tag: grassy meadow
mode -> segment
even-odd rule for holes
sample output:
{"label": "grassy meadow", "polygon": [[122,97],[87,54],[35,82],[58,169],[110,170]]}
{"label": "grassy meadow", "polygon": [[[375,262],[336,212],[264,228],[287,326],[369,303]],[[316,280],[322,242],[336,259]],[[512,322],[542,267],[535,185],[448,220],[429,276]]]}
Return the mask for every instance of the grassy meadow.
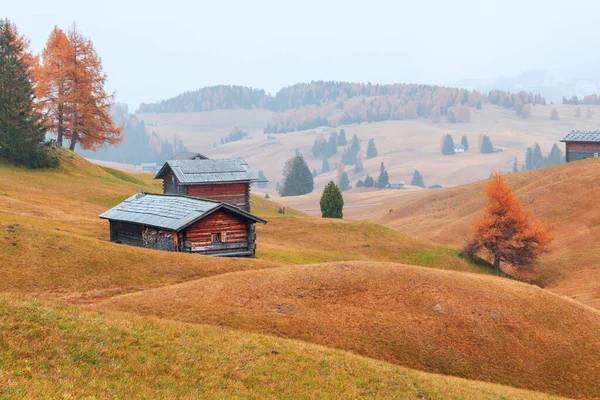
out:
{"label": "grassy meadow", "polygon": [[[65,397],[118,397],[393,398],[548,398],[552,395],[582,398],[598,397],[600,314],[596,311],[533,286],[489,275],[487,270],[464,261],[453,248],[437,245],[371,222],[321,220],[289,208],[285,215],[278,214],[279,205],[255,196],[252,200],[252,211],[269,221],[258,229],[257,259],[227,259],[155,251],[109,243],[108,223],[97,215],[138,191],[161,191],[149,174],[134,175],[91,164],[68,151],[61,151],[61,168],[39,172],[0,164],[0,398]],[[512,386],[548,394],[517,390]]]}

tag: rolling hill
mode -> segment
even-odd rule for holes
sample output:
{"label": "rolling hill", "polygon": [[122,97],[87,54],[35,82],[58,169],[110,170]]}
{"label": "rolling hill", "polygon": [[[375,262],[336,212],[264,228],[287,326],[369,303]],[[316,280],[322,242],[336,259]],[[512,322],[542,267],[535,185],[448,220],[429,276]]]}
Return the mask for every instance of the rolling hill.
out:
{"label": "rolling hill", "polygon": [[[526,172],[507,175],[507,180],[515,189],[517,195],[532,215],[554,225],[553,233],[555,237],[550,253],[543,256],[533,275],[530,279],[556,293],[567,296],[595,308],[600,308],[600,219],[600,213],[594,199],[600,197],[600,160],[594,159]],[[392,227],[411,236],[453,246],[458,248],[464,244],[470,232],[472,222],[484,205],[484,187],[488,181],[481,181],[473,184],[435,191],[408,191],[383,200],[381,205],[363,209],[351,210],[351,217],[373,221]]]}
{"label": "rolling hill", "polygon": [[[83,397],[97,392],[126,397],[163,393],[165,397],[212,392],[217,397],[229,396],[284,397],[342,397],[457,398],[545,398],[539,394],[494,385],[498,383],[559,395],[590,398],[600,396],[597,382],[600,339],[600,316],[596,311],[533,286],[485,274],[487,270],[464,261],[456,250],[417,239],[370,222],[323,220],[289,209],[284,216],[278,213],[279,205],[254,196],[252,210],[270,222],[258,232],[258,259],[226,259],[162,252],[109,243],[108,226],[96,215],[139,190],[159,191],[150,174],[133,175],[94,165],[67,151],[61,151],[61,168],[39,172],[0,164],[0,359],[0,377],[9,384],[0,395],[9,397],[64,396]],[[463,380],[424,372],[441,373],[471,379]],[[141,318],[131,312],[159,318]],[[100,314],[82,307],[101,309]],[[343,351],[377,359],[362,358]]]}
{"label": "rolling hill", "polygon": [[490,399],[548,399],[557,397],[498,385],[424,373],[335,350],[291,340],[232,331],[216,327],[169,322],[114,313],[82,311],[76,308],[4,296],[0,296],[0,398],[223,398],[386,398],[463,399],[467,398]]}
{"label": "rolling hill", "polygon": [[169,287],[116,297],[99,303],[96,307],[194,323],[228,326],[235,329],[297,339],[340,349],[420,370],[481,380],[578,398],[600,397],[600,312],[526,284],[493,277],[394,264],[366,262],[351,262],[290,267],[225,274]]}
{"label": "rolling hill", "polygon": [[[140,190],[159,192],[159,187],[148,174],[132,175],[96,166],[65,150],[62,154],[62,167],[56,170],[34,171],[0,164],[0,265],[0,291],[31,294],[46,298],[67,299],[74,302],[84,302],[117,294],[145,289],[238,270],[275,267],[288,263],[294,264],[350,260],[400,261],[427,266],[475,272],[487,272],[459,258],[455,250],[413,239],[391,229],[364,222],[321,220],[308,217],[289,209],[285,216],[276,213],[280,206],[260,198],[253,198],[253,211],[269,220],[268,226],[258,228],[258,259],[207,258],[189,254],[160,252],[114,244],[108,241],[108,223],[98,218],[99,214]],[[330,239],[343,236],[343,243]]]}

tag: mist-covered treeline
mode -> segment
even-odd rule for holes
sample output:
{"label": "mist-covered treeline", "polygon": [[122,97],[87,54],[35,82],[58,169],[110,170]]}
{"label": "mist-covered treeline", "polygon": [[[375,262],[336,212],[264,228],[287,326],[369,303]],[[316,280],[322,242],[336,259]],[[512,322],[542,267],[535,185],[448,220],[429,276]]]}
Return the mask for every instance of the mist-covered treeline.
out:
{"label": "mist-covered treeline", "polygon": [[270,109],[273,98],[262,90],[241,86],[219,85],[186,92],[169,99],[156,103],[142,103],[139,108],[138,113],[176,113],[209,111],[223,109]]}
{"label": "mist-covered treeline", "polygon": [[181,141],[175,137],[171,140],[162,140],[154,133],[148,133],[144,122],[139,120],[133,115],[129,114],[127,105],[123,104],[116,104],[110,109],[116,124],[124,127],[122,134],[124,141],[117,146],[106,146],[95,152],[82,150],[78,150],[79,154],[85,157],[95,159],[136,165],[155,162],[161,164],[175,155],[180,152],[185,151],[185,147]]}
{"label": "mist-covered treeline", "polygon": [[171,113],[214,110],[219,109],[253,108],[268,109],[278,112],[264,129],[266,133],[281,133],[312,128],[323,125],[336,126],[342,124],[390,120],[416,119],[420,117],[429,118],[434,122],[445,120],[452,123],[468,122],[470,118],[470,109],[481,108],[483,103],[497,104],[520,112],[522,107],[527,104],[545,104],[545,100],[542,96],[526,92],[514,93],[495,90],[486,95],[476,91],[430,85],[410,84],[379,84],[324,81],[316,81],[309,83],[301,83],[283,88],[273,96],[267,94],[262,90],[239,86],[213,86],[182,94],[173,98],[152,104],[141,104],[138,112]]}

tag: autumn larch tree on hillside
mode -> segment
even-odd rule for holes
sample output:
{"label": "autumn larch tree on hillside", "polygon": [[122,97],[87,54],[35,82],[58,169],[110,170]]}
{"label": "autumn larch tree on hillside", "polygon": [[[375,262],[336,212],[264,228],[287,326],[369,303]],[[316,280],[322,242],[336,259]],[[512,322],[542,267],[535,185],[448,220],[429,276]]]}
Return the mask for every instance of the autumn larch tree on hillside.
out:
{"label": "autumn larch tree on hillside", "polygon": [[57,135],[57,145],[62,147],[65,130],[72,127],[69,110],[69,96],[72,92],[68,80],[68,73],[71,72],[73,57],[71,46],[67,37],[61,29],[55,27],[47,41],[46,46],[42,52],[40,61],[35,68],[35,74],[37,82],[35,90],[38,107],[44,117],[46,128]]}
{"label": "autumn larch tree on hillside", "polygon": [[105,91],[106,76],[103,72],[101,59],[97,54],[92,42],[78,31],[74,24],[66,36],[60,29],[55,28],[49,38],[36,71],[38,83],[36,90],[39,100],[38,104],[46,119],[46,127],[57,134],[57,144],[62,145],[63,138],[70,140],[70,147],[73,151],[78,143],[85,150],[95,150],[107,144],[111,145],[122,142],[121,127],[116,126],[109,110],[115,97]]}
{"label": "autumn larch tree on hillside", "polygon": [[121,128],[116,126],[110,113],[110,107],[114,98],[114,94],[108,94],[105,90],[106,76],[103,72],[101,60],[96,51],[92,42],[78,31],[74,24],[68,32],[68,37],[72,50],[72,56],[73,62],[67,75],[73,93],[70,99],[72,116],[72,132],[70,136],[70,149],[74,150],[78,141],[84,149],[95,150],[106,144],[116,144],[122,141]]}
{"label": "autumn larch tree on hillside", "polygon": [[498,275],[501,270],[501,262],[507,262],[513,265],[518,269],[524,269],[532,265],[542,253],[546,252],[552,239],[550,232],[551,227],[537,221],[533,221],[516,196],[511,186],[506,183],[504,177],[496,172],[486,188],[487,201],[482,215],[474,222],[472,237],[465,248],[465,252],[472,258],[479,250],[485,250],[493,260],[494,269]]}

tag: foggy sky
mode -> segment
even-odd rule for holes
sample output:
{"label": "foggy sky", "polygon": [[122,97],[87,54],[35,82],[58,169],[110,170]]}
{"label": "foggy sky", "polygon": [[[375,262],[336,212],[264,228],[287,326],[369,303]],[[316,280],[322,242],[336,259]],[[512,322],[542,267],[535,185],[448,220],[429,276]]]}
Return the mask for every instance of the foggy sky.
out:
{"label": "foggy sky", "polygon": [[82,1],[19,1],[1,0],[0,17],[9,18],[30,41],[34,52],[41,51],[54,24],[66,30],[76,20],[81,32],[92,39],[103,61],[109,88],[117,91],[117,100],[128,103],[134,110],[142,102],[161,100],[185,91],[216,84],[238,84],[261,88],[274,93],[283,86],[313,80],[341,80],[380,83],[405,82],[443,84],[465,78],[482,78],[515,74],[531,68],[552,69],[584,68],[591,71],[600,69],[600,30],[597,26],[600,7],[599,0],[561,1],[547,0],[493,1],[481,0],[395,1],[391,0],[347,1],[305,0],[292,2],[280,0],[228,1],[147,0],[142,2],[122,0]]}

